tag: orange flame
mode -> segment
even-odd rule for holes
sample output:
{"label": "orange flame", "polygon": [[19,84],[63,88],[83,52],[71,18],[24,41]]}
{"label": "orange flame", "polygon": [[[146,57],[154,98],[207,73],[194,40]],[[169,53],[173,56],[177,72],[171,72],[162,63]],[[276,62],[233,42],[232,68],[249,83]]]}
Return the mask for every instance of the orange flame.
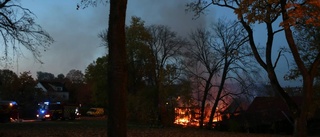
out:
{"label": "orange flame", "polygon": [[[178,107],[180,108],[175,108],[175,115],[176,113],[174,124],[185,126],[199,126],[200,116],[200,108],[182,107]],[[208,123],[210,114],[206,113],[204,119],[203,123]],[[220,116],[215,116],[213,122],[216,122],[221,120]]]}

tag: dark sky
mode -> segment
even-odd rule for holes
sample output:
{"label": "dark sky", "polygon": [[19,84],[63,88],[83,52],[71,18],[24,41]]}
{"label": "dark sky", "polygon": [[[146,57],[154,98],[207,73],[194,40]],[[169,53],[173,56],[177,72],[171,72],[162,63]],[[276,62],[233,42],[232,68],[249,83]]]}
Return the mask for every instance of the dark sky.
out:
{"label": "dark sky", "polygon": [[[76,5],[81,0],[68,0],[64,1],[48,0],[30,0],[26,1],[21,1],[22,6],[30,9],[37,17],[37,23],[41,25],[54,39],[55,41],[46,52],[43,52],[41,59],[45,64],[36,63],[29,52],[23,52],[24,56],[12,56],[15,63],[10,67],[14,72],[19,73],[25,71],[30,71],[35,77],[37,71],[41,71],[53,73],[55,76],[61,73],[65,75],[72,69],[80,70],[84,73],[85,68],[96,59],[106,54],[106,48],[101,46],[101,41],[98,37],[99,33],[107,28],[109,10],[108,5],[101,5],[97,7],[92,7],[82,10],[76,10]],[[186,36],[190,31],[203,26],[208,26],[220,17],[231,19],[236,19],[236,15],[232,12],[225,9],[211,7],[206,14],[195,20],[193,20],[193,13],[184,11],[186,10],[185,3],[191,0],[128,0],[127,19],[127,25],[130,21],[131,16],[137,16],[144,20],[146,25],[157,24],[165,25],[169,26],[172,30],[177,32],[181,36]],[[257,40],[263,46],[265,36],[263,32],[260,35],[259,31],[265,31],[265,27],[257,25],[256,30],[258,35]],[[275,43],[280,47],[285,45],[282,37],[277,37]],[[284,66],[279,69],[280,76],[279,77],[282,82],[282,76],[288,68],[289,67]],[[283,82],[287,84],[291,83]]]}
{"label": "dark sky", "polygon": [[[92,62],[97,58],[104,55],[106,53],[106,49],[101,46],[102,41],[98,38],[98,34],[102,31],[107,28],[109,10],[108,9],[108,5],[101,5],[97,7],[92,7],[82,10],[76,10],[77,1],[70,1],[60,2],[45,0],[30,0],[22,2],[22,6],[28,8],[36,14],[37,18],[37,23],[41,25],[54,39],[55,41],[46,52],[43,52],[41,58],[44,64],[37,63],[28,52],[24,52],[24,56],[20,56],[18,59],[14,56],[15,64],[11,67],[16,72],[31,71],[34,76],[37,71],[49,72],[57,75],[61,73],[66,75],[71,69],[75,69],[84,71],[88,64]],[[140,17],[145,21],[146,25],[157,24],[167,25],[173,29],[171,30],[178,32],[180,36],[187,34],[190,30],[199,26],[200,25],[205,25],[207,21],[204,17],[202,17],[196,20],[192,20],[192,13],[187,14],[185,11],[185,0],[174,1],[170,0],[129,0],[127,14],[127,22],[130,21],[131,16],[136,16]]]}

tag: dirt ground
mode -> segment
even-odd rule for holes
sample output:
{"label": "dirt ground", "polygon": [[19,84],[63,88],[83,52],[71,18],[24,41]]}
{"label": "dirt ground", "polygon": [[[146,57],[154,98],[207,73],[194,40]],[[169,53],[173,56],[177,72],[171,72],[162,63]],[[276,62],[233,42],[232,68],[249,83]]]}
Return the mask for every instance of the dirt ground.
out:
{"label": "dirt ground", "polygon": [[[128,132],[128,137],[281,137],[281,135],[274,135],[254,134],[233,133],[221,132],[205,131],[195,130],[173,129],[164,128],[162,129],[129,129]],[[18,131],[18,130],[1,131],[0,133],[0,137],[107,137],[106,127],[105,129],[97,129],[99,128],[93,129],[94,128],[88,129],[62,129],[50,128],[43,132],[35,130],[22,130]]]}
{"label": "dirt ground", "polygon": [[[83,119],[72,121],[40,121],[32,120],[15,123],[0,123],[0,137],[107,137],[107,129],[106,120],[102,119],[97,119],[89,118],[87,119]],[[166,127],[164,128],[154,128],[133,126],[129,126],[127,133],[128,137],[285,137],[281,135],[250,134],[242,133],[237,133],[221,132],[209,130],[203,130],[191,128]]]}

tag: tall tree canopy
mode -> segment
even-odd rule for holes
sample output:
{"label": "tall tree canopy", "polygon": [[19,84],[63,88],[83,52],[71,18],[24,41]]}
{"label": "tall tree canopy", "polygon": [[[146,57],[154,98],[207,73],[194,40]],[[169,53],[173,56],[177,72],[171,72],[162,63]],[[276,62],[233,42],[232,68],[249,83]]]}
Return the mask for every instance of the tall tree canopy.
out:
{"label": "tall tree canopy", "polygon": [[[144,24],[144,21],[137,17],[132,17],[131,20],[131,24],[126,27],[126,45],[128,57],[129,76],[128,79],[129,92],[133,93],[137,92],[137,90],[143,86],[145,82],[145,78],[152,76],[153,76],[153,73],[155,61],[152,51],[147,44],[151,39],[151,36]],[[145,66],[143,67],[140,66]]]}
{"label": "tall tree canopy", "polygon": [[[294,37],[296,41],[297,46],[299,50],[299,54],[300,54],[302,59],[306,66],[310,67],[311,66],[314,59],[317,58],[317,55],[320,50],[320,27],[308,24],[304,24],[300,23],[295,26],[294,31]],[[301,77],[301,74],[296,64],[292,63],[293,68],[290,71],[290,72],[285,75],[285,79],[290,80],[295,80],[300,77]],[[320,75],[319,70],[316,75],[318,78]]]}
{"label": "tall tree canopy", "polygon": [[84,75],[81,70],[71,69],[73,70],[71,70],[67,73],[66,78],[69,78],[67,79],[71,80],[72,83],[83,83],[84,81]]}
{"label": "tall tree canopy", "polygon": [[12,86],[15,84],[17,84],[18,80],[18,78],[17,74],[10,70],[6,69],[2,70],[0,70],[0,82],[1,80],[0,93],[1,97],[0,99],[6,100],[10,100],[14,99],[14,95],[10,93],[14,93],[12,92],[16,91],[16,86]]}
{"label": "tall tree canopy", "polygon": [[53,80],[55,76],[54,75],[54,74],[47,72],[38,71],[37,74],[37,79],[38,81],[49,80]]}
{"label": "tall tree canopy", "polygon": [[85,82],[91,86],[93,94],[92,96],[93,98],[93,103],[98,106],[105,106],[106,104],[107,97],[108,81],[107,77],[105,77],[107,74],[108,57],[106,56],[102,56],[104,57],[99,57],[97,60],[90,64],[88,66],[85,71]]}

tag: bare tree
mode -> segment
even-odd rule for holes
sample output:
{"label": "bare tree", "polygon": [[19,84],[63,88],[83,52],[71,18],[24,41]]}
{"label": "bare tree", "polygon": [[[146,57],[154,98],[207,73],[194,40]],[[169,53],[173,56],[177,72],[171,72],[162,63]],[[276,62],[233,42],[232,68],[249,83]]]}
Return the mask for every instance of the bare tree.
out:
{"label": "bare tree", "polygon": [[[248,87],[244,85],[249,83],[244,82],[251,78],[249,72],[252,72],[253,68],[257,68],[250,62],[250,56],[252,55],[247,48],[246,43],[248,41],[245,30],[242,28],[238,22],[227,22],[220,20],[218,23],[214,24],[212,32],[206,31],[203,29],[199,29],[190,35],[191,39],[191,46],[189,50],[187,55],[193,59],[189,59],[193,64],[197,64],[198,67],[202,68],[202,71],[198,72],[194,72],[190,71],[194,76],[202,79],[205,83],[202,89],[204,93],[202,97],[201,108],[201,112],[200,127],[203,127],[204,111],[205,107],[208,96],[214,96],[214,102],[211,111],[208,124],[209,129],[211,127],[213,120],[215,114],[220,101],[224,102],[224,99],[229,96],[237,96],[243,93],[248,90],[232,91],[228,90],[226,86],[225,87],[225,82],[229,81],[234,80],[238,83],[244,87]],[[212,80],[219,81],[217,85],[213,83],[216,83]],[[212,89],[217,86],[217,90]],[[215,91],[212,93],[210,92]]]}
{"label": "bare tree", "polygon": [[178,68],[177,63],[179,62],[179,58],[178,58],[181,47],[187,43],[182,39],[183,38],[178,37],[176,33],[170,30],[170,28],[166,26],[162,25],[152,25],[148,27],[148,32],[151,34],[152,40],[149,41],[148,45],[152,52],[155,62],[155,67],[153,75],[149,77],[149,81],[151,85],[155,86],[156,91],[154,99],[154,107],[157,108],[156,113],[156,114],[161,125],[161,118],[160,109],[163,104],[164,106],[164,102],[160,102],[162,101],[161,97],[161,93],[163,93],[163,87],[165,83],[165,80],[168,84],[168,80],[172,81],[178,78],[178,76],[174,77],[169,77],[173,75],[167,75],[169,74],[171,70],[169,69]]}
{"label": "bare tree", "polygon": [[[205,108],[208,95],[210,90],[213,86],[212,82],[214,75],[216,75],[221,66],[220,65],[217,61],[217,58],[212,51],[210,47],[210,39],[211,35],[209,31],[205,31],[204,29],[197,29],[196,31],[191,33],[190,36],[190,47],[188,47],[187,51],[184,53],[186,58],[185,62],[186,66],[185,68],[187,72],[191,75],[192,79],[195,80],[199,81],[200,86],[196,86],[197,90],[198,88],[202,89],[203,93],[201,101],[201,113],[200,120],[199,124],[201,129],[203,126],[203,121],[205,116],[204,111],[205,113]],[[201,97],[201,95],[198,96]]]}
{"label": "bare tree", "polygon": [[2,40],[4,45],[4,51],[6,60],[9,52],[9,47],[12,46],[13,52],[21,53],[21,49],[20,45],[21,45],[32,53],[34,58],[41,63],[40,56],[41,58],[41,52],[46,50],[53,41],[53,38],[44,30],[43,30],[41,26],[35,23],[35,16],[32,11],[28,9],[21,6],[18,0],[2,0],[0,3],[0,36]]}
{"label": "bare tree", "polygon": [[[251,78],[249,72],[253,74],[254,68],[256,68],[251,62],[251,57],[252,55],[247,44],[248,38],[246,32],[239,22],[233,21],[226,22],[228,21],[219,20],[216,24],[213,25],[214,39],[212,43],[212,47],[216,52],[219,59],[218,59],[222,66],[221,68],[222,70],[220,78],[220,82],[217,93],[215,99],[214,105],[212,107],[210,116],[208,124],[208,128],[211,128],[212,122],[218,106],[219,101],[223,101],[223,97],[224,98],[231,95],[236,95],[243,94],[242,90],[240,91],[233,91],[222,93],[227,90],[224,89],[226,80],[231,79],[235,80],[243,85],[251,83],[243,83],[243,81],[246,81]],[[242,79],[246,77],[248,79]]]}
{"label": "bare tree", "polygon": [[[320,64],[320,52],[316,53],[315,59],[311,62],[309,68],[303,60],[293,36],[292,26],[302,23],[303,24],[308,24],[316,26],[320,26],[319,21],[320,6],[318,1],[299,0],[295,1],[290,1],[284,0],[268,2],[263,0],[252,1],[250,0],[216,0],[212,1],[208,0],[197,0],[188,4],[189,9],[195,11],[196,15],[200,15],[205,9],[211,5],[214,5],[227,8],[233,10],[235,14],[237,14],[239,20],[248,33],[250,46],[259,65],[268,73],[268,77],[273,88],[279,93],[291,112],[295,120],[294,129],[294,136],[307,136],[307,117],[308,109],[311,104],[311,99],[314,94],[313,86],[316,73]],[[272,61],[272,51],[274,39],[274,36],[283,30],[288,45],[298,69],[299,73],[301,73],[303,81],[303,86],[302,103],[299,107],[285,91],[279,83],[275,69],[278,63],[281,53],[280,51],[276,60]],[[259,23],[266,25],[266,33],[267,35],[265,49],[265,60],[262,59],[262,54],[259,54],[256,43],[252,24]],[[274,24],[280,19],[282,28],[278,29],[275,29]]]}

